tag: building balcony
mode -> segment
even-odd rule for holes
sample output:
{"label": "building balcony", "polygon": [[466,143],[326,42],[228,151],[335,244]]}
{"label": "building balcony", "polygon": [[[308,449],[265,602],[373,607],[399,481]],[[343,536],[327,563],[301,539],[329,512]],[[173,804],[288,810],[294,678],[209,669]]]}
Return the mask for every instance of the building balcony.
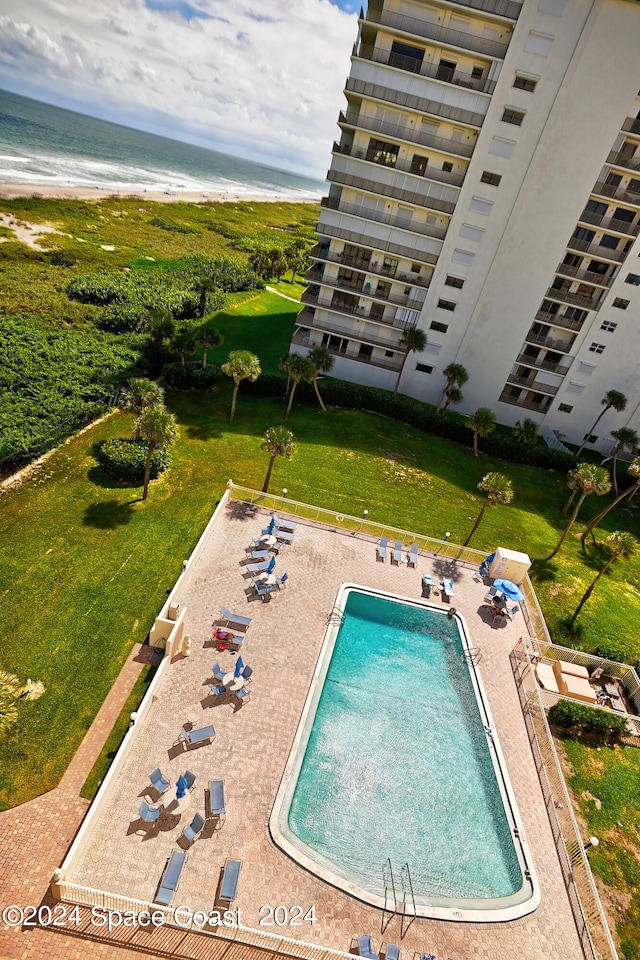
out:
{"label": "building balcony", "polygon": [[623,249],[612,249],[590,241],[586,241],[571,237],[567,243],[568,250],[587,254],[597,259],[619,263],[624,262],[627,252]]}
{"label": "building balcony", "polygon": [[599,181],[594,186],[591,193],[596,196],[600,196],[618,201],[640,206],[640,192],[624,188],[619,187]]}
{"label": "building balcony", "polygon": [[601,305],[601,301],[566,290],[550,287],[546,292],[545,297],[580,307],[587,310],[599,310]]}
{"label": "building balcony", "polygon": [[579,222],[596,226],[604,230],[636,237],[640,231],[640,223],[635,223],[620,219],[594,213],[587,211],[583,211],[579,218]]}
{"label": "building balcony", "polygon": [[546,395],[539,401],[535,401],[526,395],[523,397],[515,397],[511,395],[509,390],[506,386],[499,398],[499,401],[509,403],[517,406],[521,408],[543,413],[547,411],[550,405],[549,401],[550,397]]}
{"label": "building balcony", "polygon": [[[424,305],[424,300],[420,300],[408,294],[390,294],[385,295],[377,290],[375,285],[364,279],[365,275],[355,280],[347,281],[338,277],[328,278],[321,274],[317,274],[312,267],[307,273],[307,277],[311,283],[318,284],[330,289],[350,291],[354,291],[360,295],[382,303],[405,307],[415,310],[421,310]],[[303,293],[303,302],[312,302],[306,300]]]}
{"label": "building balcony", "polygon": [[[379,358],[381,365],[391,369],[399,369],[401,362],[403,350],[399,342],[401,331],[394,339],[381,337],[374,334],[369,334],[350,326],[343,325],[326,318],[320,321],[315,317],[303,310],[296,319],[296,325],[305,327],[309,330],[315,330],[358,343],[363,343],[396,352],[400,355],[397,361],[390,358]],[[293,338],[293,342],[308,346],[308,336],[306,337],[297,330],[296,335],[298,339]],[[337,355],[349,356],[346,350],[333,350],[327,345],[329,349]],[[349,359],[360,360],[366,359],[353,353]]]}
{"label": "building balcony", "polygon": [[449,2],[473,9],[489,13],[510,19],[517,20],[522,9],[521,4],[510,0],[449,0]]}
{"label": "building balcony", "polygon": [[[575,340],[575,336],[571,336],[566,340],[555,338],[548,335],[543,335],[535,334],[530,330],[525,337],[525,342],[555,350],[553,352],[569,353]],[[519,361],[525,355],[521,354],[518,358]],[[528,359],[521,362],[528,362]]]}
{"label": "building balcony", "polygon": [[363,235],[362,230],[356,232],[339,225],[323,222],[321,217],[317,230],[318,233],[327,237],[332,237],[354,245],[361,246],[367,244],[374,246],[376,251],[385,254],[389,254],[395,257],[408,259],[416,263],[426,264],[433,266],[438,262],[438,254],[419,249],[418,245],[408,246],[392,241],[373,237],[367,237]]}
{"label": "building balcony", "polygon": [[412,57],[401,56],[388,50],[379,49],[365,44],[355,44],[353,50],[353,57],[402,70],[433,79],[485,93],[492,93],[495,87],[495,81],[482,77],[478,78],[466,72],[444,68],[437,64],[419,61]]}
{"label": "building balcony", "polygon": [[[374,133],[433,149],[449,156],[453,155],[467,159],[471,156],[475,147],[475,142],[467,143],[428,134],[408,125],[394,124],[363,114],[358,114],[353,111],[348,111],[346,115],[341,112],[338,121],[341,126],[348,126],[368,132]],[[456,186],[462,185],[463,175],[450,173],[448,175],[436,178]],[[434,171],[443,175],[446,171]]]}
{"label": "building balcony", "polygon": [[629,117],[627,117],[624,122],[621,129],[625,132],[631,133],[636,135],[640,135],[640,119]]}
{"label": "building balcony", "polygon": [[[382,311],[376,311],[374,303],[368,303],[365,307],[358,304],[322,299],[318,293],[313,294],[308,289],[303,292],[301,299],[303,303],[328,311],[371,323],[389,328],[404,328],[405,323],[396,319],[395,314],[384,317]],[[352,331],[352,327],[347,328]]]}
{"label": "building balcony", "polygon": [[350,93],[369,99],[402,107],[410,111],[420,114],[432,115],[437,118],[441,118],[480,128],[485,118],[484,114],[421,97],[385,86],[364,81],[354,77],[348,77],[345,87],[345,94],[349,100]]}
{"label": "building balcony", "polygon": [[[556,373],[563,376],[568,373],[570,366],[559,362],[554,362],[535,358],[525,353],[520,353],[516,359],[517,363],[534,367],[534,368]],[[540,338],[546,340],[550,338]]]}
{"label": "building balcony", "polygon": [[[451,215],[455,208],[455,203],[432,197],[426,192],[428,188],[428,180],[425,186],[425,191],[414,191],[396,187],[391,184],[381,181],[350,174],[331,167],[326,177],[331,182],[383,197],[390,198],[427,209]],[[386,170],[394,170],[398,167],[385,167]],[[351,152],[348,156],[354,156]]]}
{"label": "building balcony", "polygon": [[634,157],[624,150],[618,151],[611,151],[606,158],[606,163],[629,170],[636,172],[640,170],[640,155]]}
{"label": "building balcony", "polygon": [[582,281],[607,288],[611,286],[614,278],[612,275],[606,276],[599,274],[563,263],[559,263],[555,272],[559,275],[570,277],[576,280]]}
{"label": "building balcony", "polygon": [[376,11],[369,9],[366,22],[390,28],[391,30],[434,41],[441,44],[475,52],[494,59],[504,59],[509,43],[491,40],[475,35],[469,32],[452,29],[420,19],[386,10]]}
{"label": "building balcony", "polygon": [[[317,244],[309,251],[312,259],[343,265],[351,269],[374,275],[380,276],[403,283],[428,289],[431,277],[422,277],[415,273],[409,274],[401,272],[390,273],[384,266],[384,257],[381,261],[372,250],[369,260],[364,257],[360,257],[344,254],[331,253],[329,249],[323,249],[321,244]],[[312,267],[307,273],[307,277],[318,282],[316,268]],[[315,269],[316,275],[312,278],[311,274]]]}
{"label": "building balcony", "polygon": [[446,236],[446,228],[425,223],[415,222],[396,215],[391,215],[367,208],[363,205],[357,205],[345,203],[338,198],[326,197],[321,199],[321,207],[363,219],[384,224],[419,235],[432,237],[441,240]]}
{"label": "building balcony", "polygon": [[551,396],[555,396],[559,390],[559,386],[552,386],[535,380],[535,376],[523,377],[516,374],[510,374],[506,382],[511,385],[515,385],[525,387],[529,390]]}
{"label": "building balcony", "polygon": [[554,314],[541,310],[536,313],[535,320],[547,323],[551,325],[575,331],[580,331],[585,320],[579,320],[566,317],[559,314]]}

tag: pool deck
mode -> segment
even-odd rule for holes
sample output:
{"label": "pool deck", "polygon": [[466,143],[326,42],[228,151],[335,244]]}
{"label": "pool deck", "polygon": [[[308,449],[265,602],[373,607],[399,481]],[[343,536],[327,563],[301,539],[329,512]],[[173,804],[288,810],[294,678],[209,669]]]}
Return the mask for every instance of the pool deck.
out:
{"label": "pool deck", "polygon": [[[213,526],[197,559],[190,565],[177,599],[188,608],[186,628],[192,639],[192,656],[175,658],[154,703],[138,725],[136,741],[103,805],[86,847],[67,875],[68,881],[140,900],[153,901],[167,857],[180,847],[179,836],[196,812],[204,813],[204,788],[209,779],[224,778],[227,815],[215,830],[210,822],[191,848],[173,904],[210,911],[213,907],[222,867],[227,857],[243,860],[236,902],[243,925],[347,951],[354,936],[370,932],[378,949],[383,940],[401,944],[405,958],[418,949],[461,960],[497,958],[525,960],[582,960],[582,953],[562,878],[509,662],[509,652],[525,629],[521,613],[505,626],[494,627],[482,606],[487,587],[473,580],[473,571],[432,554],[420,556],[417,569],[377,561],[375,544],[348,533],[299,522],[293,544],[281,547],[277,571],[290,574],[286,587],[267,603],[247,602],[248,575],[243,579],[245,548],[265,524],[266,513],[233,500]],[[268,822],[339,587],[347,581],[413,598],[421,597],[421,577],[429,571],[437,585],[444,575],[454,582],[453,604],[465,619],[473,645],[483,651],[479,668],[542,890],[542,905],[531,915],[515,921],[487,924],[415,919],[401,940],[401,917],[386,915],[320,880],[287,857],[270,839]],[[248,702],[239,707],[210,695],[211,665],[217,660],[224,670],[232,670],[235,659],[229,652],[218,653],[210,631],[222,605],[253,618],[241,654],[254,669]],[[143,796],[154,796],[147,776],[157,765],[172,782],[158,826],[140,823],[137,814]],[[315,907],[316,924],[260,926],[261,906]],[[176,739],[187,719],[197,727],[214,724],[216,735],[212,742],[187,751]],[[176,779],[188,768],[199,777],[184,812],[172,811]],[[397,806],[390,797],[390,817]],[[437,587],[430,599],[440,601]]]}

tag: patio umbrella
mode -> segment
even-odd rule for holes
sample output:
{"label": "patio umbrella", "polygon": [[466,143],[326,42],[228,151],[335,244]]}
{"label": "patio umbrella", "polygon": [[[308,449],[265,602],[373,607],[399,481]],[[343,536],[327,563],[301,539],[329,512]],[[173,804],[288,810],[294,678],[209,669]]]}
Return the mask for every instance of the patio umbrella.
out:
{"label": "patio umbrella", "polygon": [[234,673],[234,677],[237,678],[239,677],[244,667],[244,664],[241,656],[238,656],[235,666]]}
{"label": "patio umbrella", "polygon": [[509,580],[503,579],[496,579],[494,582],[494,587],[501,591],[508,599],[516,601],[521,601],[524,595],[521,590],[516,584]]}
{"label": "patio umbrella", "polygon": [[188,786],[188,782],[184,776],[185,775],[180,775],[176,784],[177,790],[176,795],[176,799],[180,799],[184,797]]}
{"label": "patio umbrella", "polygon": [[275,520],[272,516],[272,518],[268,526],[268,531],[269,535],[273,535],[276,527]]}
{"label": "patio umbrella", "polygon": [[267,567],[267,573],[269,574],[273,573],[274,568],[275,570],[276,561],[275,557],[272,556]]}

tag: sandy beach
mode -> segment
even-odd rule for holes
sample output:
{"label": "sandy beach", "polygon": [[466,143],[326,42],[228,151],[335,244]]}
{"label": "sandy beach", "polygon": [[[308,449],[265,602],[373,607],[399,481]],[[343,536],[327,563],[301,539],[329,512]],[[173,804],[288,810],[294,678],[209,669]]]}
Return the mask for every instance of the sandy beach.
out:
{"label": "sandy beach", "polygon": [[111,190],[88,186],[53,186],[49,184],[34,184],[0,183],[0,200],[37,196],[54,199],[98,200],[113,196],[124,198],[132,198],[163,202],[215,203],[244,201],[251,202],[319,203],[319,200],[292,197],[285,194],[237,193],[224,191],[214,192],[183,191],[143,190]]}

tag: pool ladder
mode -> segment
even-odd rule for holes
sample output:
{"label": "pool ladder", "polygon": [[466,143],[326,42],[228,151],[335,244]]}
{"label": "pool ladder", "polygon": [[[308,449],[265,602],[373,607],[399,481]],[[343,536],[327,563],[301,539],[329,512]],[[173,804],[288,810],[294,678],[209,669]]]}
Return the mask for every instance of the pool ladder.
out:
{"label": "pool ladder", "polygon": [[402,889],[401,901],[398,898],[391,860],[388,857],[383,867],[383,881],[385,892],[385,903],[384,912],[391,914],[398,913],[404,918],[409,917],[406,927],[401,924],[401,939],[405,935],[417,914],[414,894],[409,865],[405,863],[401,869],[400,881]]}
{"label": "pool ladder", "polygon": [[329,615],[326,620],[326,625],[330,626],[334,625],[339,627],[343,625],[344,621],[344,615],[342,611],[335,606]]}

